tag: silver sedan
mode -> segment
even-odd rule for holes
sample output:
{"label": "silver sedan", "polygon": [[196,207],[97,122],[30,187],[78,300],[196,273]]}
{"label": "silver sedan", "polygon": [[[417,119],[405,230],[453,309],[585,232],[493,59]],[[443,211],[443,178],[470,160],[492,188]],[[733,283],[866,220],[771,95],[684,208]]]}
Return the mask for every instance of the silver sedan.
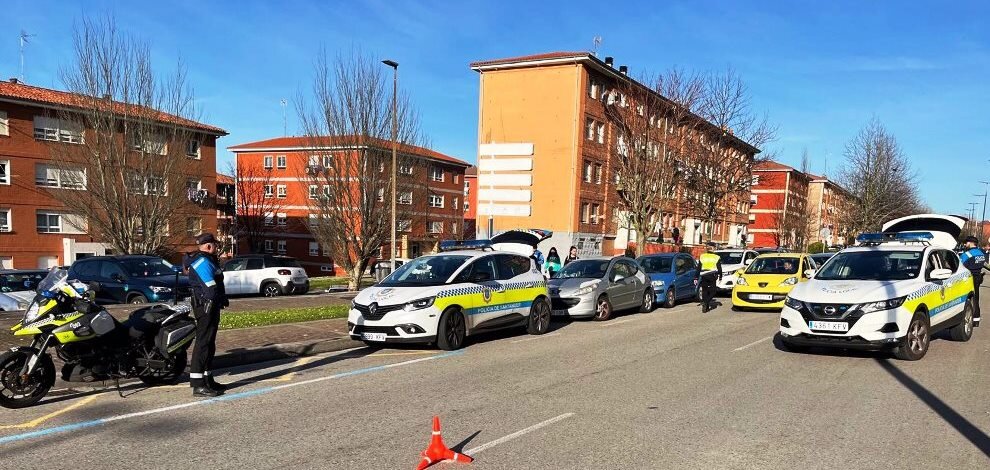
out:
{"label": "silver sedan", "polygon": [[565,315],[575,318],[592,318],[598,321],[608,320],[616,310],[637,309],[643,313],[653,310],[654,291],[646,274],[633,259],[625,257],[608,258],[599,257],[575,260],[569,263],[548,282],[554,313],[558,315]]}

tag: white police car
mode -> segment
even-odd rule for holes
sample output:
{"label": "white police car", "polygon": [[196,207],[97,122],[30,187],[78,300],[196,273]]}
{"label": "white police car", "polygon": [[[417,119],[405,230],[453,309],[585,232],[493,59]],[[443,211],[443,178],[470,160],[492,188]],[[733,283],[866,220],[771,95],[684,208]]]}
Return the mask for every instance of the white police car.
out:
{"label": "white police car", "polygon": [[545,280],[530,258],[518,254],[492,251],[488,241],[441,242],[441,253],[419,257],[404,264],[381,282],[360,292],[353,301],[347,320],[350,337],[374,346],[384,343],[435,343],[440,349],[453,350],[462,347],[466,336],[483,331],[525,326],[530,334],[543,334],[549,330],[551,308]]}
{"label": "white police car", "polygon": [[[906,360],[918,360],[927,353],[931,335],[938,330],[947,330],[953,340],[968,341],[972,335],[974,324],[973,283],[971,275],[961,264],[958,256],[950,249],[955,237],[936,236],[929,232],[902,232],[892,233],[863,234],[858,239],[860,246],[845,249],[832,257],[814,274],[812,279],[795,287],[786,299],[780,318],[780,334],[783,345],[792,350],[815,346],[823,346],[856,349],[877,349],[892,348],[897,357]],[[946,239],[950,246],[943,246]]]}

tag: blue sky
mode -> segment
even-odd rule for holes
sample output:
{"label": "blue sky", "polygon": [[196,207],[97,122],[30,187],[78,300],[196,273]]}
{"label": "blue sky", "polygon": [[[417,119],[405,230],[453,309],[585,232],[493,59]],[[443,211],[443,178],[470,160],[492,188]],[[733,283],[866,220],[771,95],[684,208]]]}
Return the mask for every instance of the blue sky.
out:
{"label": "blue sky", "polygon": [[[18,32],[23,29],[36,35],[26,49],[26,78],[29,83],[61,89],[56,71],[70,60],[72,23],[84,15],[113,14],[122,28],[150,42],[157,66],[170,67],[180,56],[187,66],[206,120],[231,132],[218,143],[222,147],[282,135],[281,98],[289,99],[288,126],[290,135],[298,129],[291,100],[309,84],[314,56],[322,45],[332,52],[357,46],[373,56],[400,62],[400,82],[420,109],[425,130],[436,150],[470,161],[476,161],[478,78],[467,66],[471,61],[559,50],[589,50],[595,35],[603,37],[599,55],[611,55],[635,74],[645,71],[659,72],[672,66],[703,71],[735,67],[750,85],[754,106],[779,124],[779,138],[772,146],[784,164],[798,165],[804,147],[811,153],[813,172],[833,174],[842,162],[843,145],[870,119],[876,116],[894,133],[919,172],[922,197],[939,212],[962,213],[983,189],[979,179],[990,181],[990,120],[990,33],[985,2],[953,2],[950,9],[935,2],[883,1],[782,2],[648,1],[601,2],[461,1],[418,2],[401,0],[282,2],[176,0],[165,2],[6,0],[0,20],[0,78],[19,74]],[[232,155],[221,150],[218,167],[223,171]]]}

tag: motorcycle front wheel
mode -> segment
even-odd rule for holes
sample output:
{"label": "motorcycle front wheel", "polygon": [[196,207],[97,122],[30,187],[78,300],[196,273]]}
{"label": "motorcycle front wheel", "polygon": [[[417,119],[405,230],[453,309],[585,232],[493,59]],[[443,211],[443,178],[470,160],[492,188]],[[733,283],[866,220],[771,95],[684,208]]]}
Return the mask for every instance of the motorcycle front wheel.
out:
{"label": "motorcycle front wheel", "polygon": [[22,375],[23,368],[31,356],[37,352],[33,349],[25,348],[15,351],[9,351],[0,355],[0,406],[13,409],[28,407],[35,404],[43,398],[54,385],[55,381],[55,366],[50,356],[45,354],[40,357],[34,371],[29,375]]}

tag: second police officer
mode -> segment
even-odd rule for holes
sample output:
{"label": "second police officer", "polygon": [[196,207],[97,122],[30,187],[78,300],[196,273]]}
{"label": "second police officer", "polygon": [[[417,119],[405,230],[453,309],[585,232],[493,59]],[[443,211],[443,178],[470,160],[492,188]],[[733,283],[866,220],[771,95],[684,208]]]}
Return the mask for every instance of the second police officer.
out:
{"label": "second police officer", "polygon": [[216,256],[219,243],[212,233],[204,233],[195,238],[199,250],[187,255],[183,261],[183,266],[189,277],[192,294],[191,302],[196,324],[196,332],[190,367],[190,384],[193,389],[193,395],[200,397],[213,397],[223,394],[227,387],[216,382],[211,375],[211,366],[216,350],[216,337],[219,325],[221,309],[229,305],[224,287],[223,274]]}
{"label": "second police officer", "polygon": [[969,270],[973,276],[975,309],[973,321],[975,326],[979,326],[980,322],[980,287],[983,281],[984,276],[983,271],[987,262],[987,254],[977,247],[979,240],[973,236],[968,236],[965,241],[965,251],[960,254],[960,259],[965,268]]}

